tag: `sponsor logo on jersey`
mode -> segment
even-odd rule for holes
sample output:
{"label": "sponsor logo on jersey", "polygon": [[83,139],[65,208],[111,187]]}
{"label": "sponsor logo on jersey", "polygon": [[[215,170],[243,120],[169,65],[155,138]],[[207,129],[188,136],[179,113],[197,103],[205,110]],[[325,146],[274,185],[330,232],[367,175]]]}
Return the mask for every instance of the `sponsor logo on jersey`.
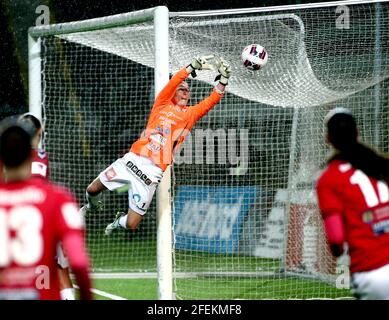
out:
{"label": "sponsor logo on jersey", "polygon": [[133,194],[133,199],[135,202],[139,202],[141,199],[140,195],[138,194]]}
{"label": "sponsor logo on jersey", "polygon": [[183,121],[184,119],[177,115],[173,112],[169,111],[161,111],[160,113],[165,115],[169,118],[175,118],[179,120]]}
{"label": "sponsor logo on jersey", "polygon": [[155,130],[161,134],[164,135],[169,135],[171,131],[169,128],[164,127],[160,125],[159,124]]}
{"label": "sponsor logo on jersey", "polygon": [[132,161],[128,161],[126,165],[130,172],[132,173],[140,180],[145,184],[149,186],[152,182],[151,179],[149,179],[147,175],[142,172]]}
{"label": "sponsor logo on jersey", "polygon": [[366,223],[371,223],[374,219],[374,215],[372,211],[371,210],[367,210],[369,211],[364,212],[362,216],[362,220]]}
{"label": "sponsor logo on jersey", "polygon": [[164,146],[167,140],[167,139],[160,134],[152,134],[151,136],[150,134],[150,139],[160,144],[160,145]]}
{"label": "sponsor logo on jersey", "polygon": [[178,107],[174,110],[177,112],[187,112],[188,108],[182,108]]}
{"label": "sponsor logo on jersey", "polygon": [[146,212],[146,210],[144,208],[146,204],[147,203],[141,202],[140,203],[141,199],[141,196],[138,194],[133,194],[133,197],[132,197],[135,203],[135,206],[140,210],[144,212]]}
{"label": "sponsor logo on jersey", "polygon": [[117,175],[114,169],[112,167],[108,169],[107,170],[105,173],[106,178],[110,181],[110,180],[114,179]]}
{"label": "sponsor logo on jersey", "polygon": [[31,165],[31,174],[33,175],[37,175],[41,176],[45,178],[47,175],[47,166],[44,164],[40,162],[35,162],[34,160]]}
{"label": "sponsor logo on jersey", "polygon": [[159,119],[162,120],[161,123],[162,125],[167,124],[172,125],[176,125],[178,124],[174,121],[164,116],[160,116]]}
{"label": "sponsor logo on jersey", "polygon": [[46,158],[46,154],[45,150],[41,149],[38,149],[37,152],[38,157],[42,159]]}
{"label": "sponsor logo on jersey", "polygon": [[366,211],[362,214],[362,219],[364,223],[370,224],[375,235],[381,235],[379,234],[389,233],[389,203],[387,203],[383,205],[379,205],[378,207],[372,208]]}
{"label": "sponsor logo on jersey", "polygon": [[1,289],[0,292],[0,300],[38,300],[39,298],[39,292],[36,290],[38,289],[30,288],[25,289],[21,288],[11,288],[7,289]]}
{"label": "sponsor logo on jersey", "polygon": [[385,233],[389,233],[389,220],[385,220],[387,221],[381,221],[376,223],[372,225],[373,230],[376,235],[384,234]]}
{"label": "sponsor logo on jersey", "polygon": [[27,187],[20,190],[0,190],[0,205],[17,205],[25,203],[43,203],[46,199],[47,196],[45,191],[34,187]]}
{"label": "sponsor logo on jersey", "polygon": [[151,140],[147,145],[147,148],[151,151],[155,153],[158,153],[161,149],[161,145],[157,144],[159,145],[154,144]]}

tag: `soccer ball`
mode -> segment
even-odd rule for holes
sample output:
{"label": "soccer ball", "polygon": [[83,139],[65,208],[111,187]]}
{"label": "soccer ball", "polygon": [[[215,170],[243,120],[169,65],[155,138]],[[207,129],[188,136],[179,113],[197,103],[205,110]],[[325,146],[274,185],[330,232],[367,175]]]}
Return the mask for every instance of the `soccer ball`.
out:
{"label": "soccer ball", "polygon": [[264,67],[266,64],[268,60],[268,54],[265,48],[258,44],[250,44],[244,48],[241,55],[242,59],[242,62],[245,67],[250,70],[258,70]]}

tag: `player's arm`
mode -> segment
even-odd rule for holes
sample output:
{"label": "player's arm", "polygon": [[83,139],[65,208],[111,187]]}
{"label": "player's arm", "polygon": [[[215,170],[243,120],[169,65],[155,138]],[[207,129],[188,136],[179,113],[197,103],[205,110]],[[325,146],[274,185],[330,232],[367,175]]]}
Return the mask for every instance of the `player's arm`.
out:
{"label": "player's arm", "polygon": [[334,212],[327,214],[324,218],[324,225],[326,234],[330,247],[332,254],[336,257],[342,255],[344,249],[343,246],[345,239],[343,221],[340,213]]}
{"label": "player's arm", "polygon": [[218,69],[219,75],[215,78],[218,82],[215,86],[210,96],[203,100],[195,106],[191,107],[191,111],[194,116],[194,123],[210,111],[220,100],[224,93],[225,88],[228,83],[231,73],[231,68],[228,62],[220,58],[220,63]]}
{"label": "player's arm", "polygon": [[63,248],[68,258],[71,269],[75,276],[80,292],[80,299],[84,300],[88,300],[92,299],[90,290],[91,286],[91,282],[89,276],[89,260],[84,243],[84,224],[83,219],[74,200],[70,195],[65,195],[62,200],[58,202],[59,210],[59,215],[58,224],[60,231],[60,239],[62,242]]}
{"label": "player's arm", "polygon": [[326,179],[320,179],[317,185],[317,193],[319,205],[320,210],[323,218],[325,231],[326,235],[332,254],[337,257],[343,253],[343,247],[345,240],[345,236],[343,218],[342,219],[343,206],[341,200],[340,200],[336,191],[329,181]]}
{"label": "player's arm", "polygon": [[218,91],[215,87],[209,96],[203,100],[199,103],[191,107],[190,110],[193,115],[194,119],[192,120],[195,122],[197,121],[209,112],[220,100],[223,95],[223,93]]}
{"label": "player's arm", "polygon": [[194,78],[196,75],[196,70],[202,70],[204,66],[209,62],[206,60],[214,56],[204,56],[200,57],[194,58],[192,62],[187,66],[183,68],[179,71],[172,77],[168,83],[161,91],[158,95],[154,104],[153,109],[157,107],[165,104],[171,101],[174,95],[179,84],[187,78],[191,73]]}
{"label": "player's arm", "polygon": [[68,257],[72,272],[75,276],[80,292],[80,300],[91,300],[92,298],[90,288],[91,290],[91,282],[89,276],[89,262],[84,245],[83,237],[79,234],[75,233],[71,233],[64,236],[62,243]]}

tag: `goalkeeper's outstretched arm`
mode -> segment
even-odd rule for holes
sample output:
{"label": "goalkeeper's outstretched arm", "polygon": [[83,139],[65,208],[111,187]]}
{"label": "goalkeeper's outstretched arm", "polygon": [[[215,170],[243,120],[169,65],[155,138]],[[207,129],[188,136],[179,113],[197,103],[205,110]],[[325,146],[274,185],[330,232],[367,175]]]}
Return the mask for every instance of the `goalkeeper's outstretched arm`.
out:
{"label": "goalkeeper's outstretched arm", "polygon": [[213,55],[207,55],[205,56],[192,59],[194,60],[190,64],[183,68],[173,76],[165,87],[161,91],[158,95],[154,103],[153,110],[157,107],[165,104],[170,102],[175,94],[176,90],[179,85],[183,81],[192,73],[192,77],[196,77],[196,70],[209,69],[208,60],[214,57]]}
{"label": "goalkeeper's outstretched arm", "polygon": [[215,81],[218,81],[214,88],[214,89],[210,96],[191,108],[194,115],[194,122],[198,121],[202,117],[210,111],[220,100],[223,95],[228,82],[231,75],[231,68],[228,62],[221,58],[219,58],[218,65],[218,70],[219,74],[216,76]]}

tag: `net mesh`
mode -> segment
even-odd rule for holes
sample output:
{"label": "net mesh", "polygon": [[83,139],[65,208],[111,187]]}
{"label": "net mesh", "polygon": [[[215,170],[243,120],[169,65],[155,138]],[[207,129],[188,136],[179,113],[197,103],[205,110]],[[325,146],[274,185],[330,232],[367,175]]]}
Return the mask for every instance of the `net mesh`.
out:
{"label": "net mesh", "polygon": [[[335,106],[346,106],[355,113],[363,140],[383,151],[388,152],[389,84],[389,12],[387,4],[348,5],[350,24],[347,30],[333,7],[269,13],[252,13],[194,17],[173,16],[170,20],[170,72],[174,73],[196,56],[211,53],[222,56],[232,64],[232,77],[226,93],[221,102],[193,128],[175,159],[173,170],[173,198],[175,295],[179,299],[337,298],[351,295],[349,290],[336,288],[339,262],[334,261],[328,251],[314,193],[314,183],[329,152],[323,140],[324,132],[322,121],[326,112]],[[86,186],[104,169],[126,151],[144,129],[154,97],[154,30],[151,22],[123,27],[42,38],[43,98],[46,132],[45,144],[49,153],[52,178],[70,187],[83,204]],[[107,239],[103,234],[105,225],[111,221],[116,211],[127,209],[127,195],[106,192],[103,197],[104,212],[87,218],[88,244],[95,271],[156,272],[155,198],[137,233],[117,232]],[[259,43],[269,51],[269,62],[261,72],[251,72],[241,65],[240,52],[249,43]],[[197,78],[188,80],[191,88],[191,104],[198,102],[211,92],[215,71],[201,71]],[[136,290],[147,290],[140,285]]]}
{"label": "net mesh", "polygon": [[[153,70],[145,67],[130,60],[56,37],[43,38],[44,116],[46,132],[45,145],[49,153],[52,179],[64,184],[74,191],[81,205],[85,202],[85,190],[89,183],[103,170],[119,157],[125,154],[133,141],[138,138],[146,124],[148,113],[153,102]],[[126,232],[115,234],[109,238],[104,236],[105,226],[112,221],[117,211],[126,211],[128,204],[126,193],[121,194],[106,192],[103,196],[104,209],[102,214],[91,215],[87,217],[88,246],[93,259],[93,271],[126,271],[137,272],[156,271],[155,244],[155,202],[151,205],[151,210],[136,233]]]}

